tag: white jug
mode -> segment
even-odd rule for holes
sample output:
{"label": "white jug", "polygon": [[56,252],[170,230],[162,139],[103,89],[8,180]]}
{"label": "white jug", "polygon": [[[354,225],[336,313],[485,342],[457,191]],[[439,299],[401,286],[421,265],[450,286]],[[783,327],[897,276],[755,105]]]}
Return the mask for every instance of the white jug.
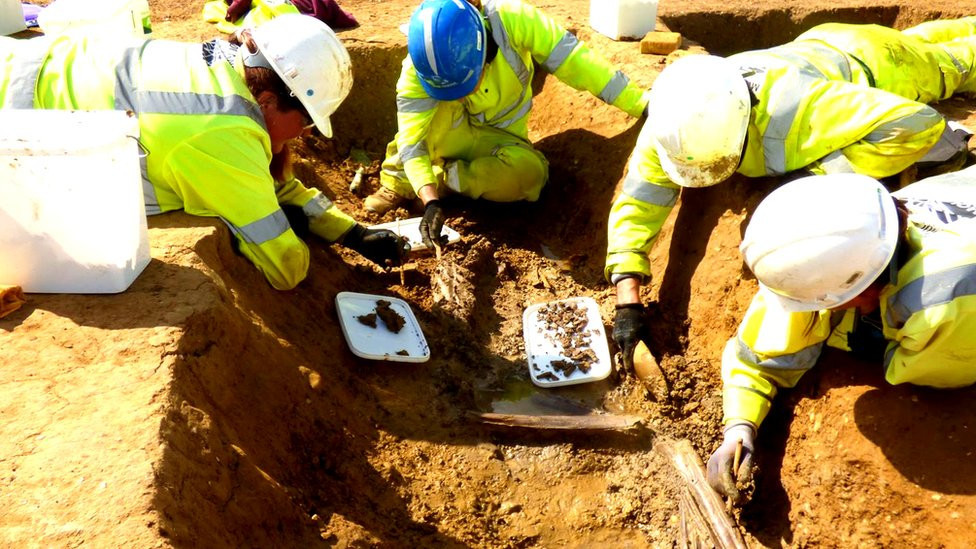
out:
{"label": "white jug", "polygon": [[38,26],[47,35],[75,32],[97,33],[101,35],[124,36],[128,35],[143,36],[151,33],[150,11],[148,0],[56,0],[42,10],[38,16]]}
{"label": "white jug", "polygon": [[644,37],[646,33],[655,29],[658,1],[654,0],[591,0],[590,7],[590,26],[595,30],[615,40],[626,38],[640,39]]}
{"label": "white jug", "polygon": [[0,36],[13,34],[22,31],[26,29],[24,15],[20,0],[0,0]]}
{"label": "white jug", "polygon": [[126,290],[149,262],[150,257],[139,156],[137,119],[121,111],[0,110],[0,206],[0,284],[20,285],[25,292],[58,293],[116,293]]}

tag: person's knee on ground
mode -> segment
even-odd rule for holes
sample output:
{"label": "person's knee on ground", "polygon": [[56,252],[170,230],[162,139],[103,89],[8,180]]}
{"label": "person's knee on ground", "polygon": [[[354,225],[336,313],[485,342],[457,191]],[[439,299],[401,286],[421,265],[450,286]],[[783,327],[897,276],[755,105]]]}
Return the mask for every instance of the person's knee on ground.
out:
{"label": "person's knee on ground", "polygon": [[509,146],[500,148],[491,156],[476,159],[470,162],[459,160],[452,161],[445,164],[445,186],[452,191],[473,198],[479,198],[497,202],[536,201],[548,179],[548,163],[541,153],[525,146]]}

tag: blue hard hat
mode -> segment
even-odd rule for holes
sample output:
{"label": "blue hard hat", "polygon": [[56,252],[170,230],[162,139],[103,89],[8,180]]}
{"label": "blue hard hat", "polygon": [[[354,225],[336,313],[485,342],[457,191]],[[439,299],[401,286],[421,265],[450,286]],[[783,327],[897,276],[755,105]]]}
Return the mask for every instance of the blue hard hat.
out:
{"label": "blue hard hat", "polygon": [[434,99],[447,101],[461,98],[472,92],[477,85],[485,62],[486,50],[485,24],[481,14],[476,8],[464,0],[425,0],[411,16],[408,33],[408,51],[424,90]]}

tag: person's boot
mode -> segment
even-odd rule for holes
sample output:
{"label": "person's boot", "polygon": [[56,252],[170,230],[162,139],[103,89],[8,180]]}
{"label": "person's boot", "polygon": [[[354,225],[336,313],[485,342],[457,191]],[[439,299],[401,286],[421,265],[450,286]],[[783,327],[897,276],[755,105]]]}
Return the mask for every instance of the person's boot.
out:
{"label": "person's boot", "polygon": [[407,198],[398,194],[387,187],[380,185],[377,191],[366,197],[364,204],[364,208],[368,211],[376,213],[381,215],[399,206],[405,202]]}

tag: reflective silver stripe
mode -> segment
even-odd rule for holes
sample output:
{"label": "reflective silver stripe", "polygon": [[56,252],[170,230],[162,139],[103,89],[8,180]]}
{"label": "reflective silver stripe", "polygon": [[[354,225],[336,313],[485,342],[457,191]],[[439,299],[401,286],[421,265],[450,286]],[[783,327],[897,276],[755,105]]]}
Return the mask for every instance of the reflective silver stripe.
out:
{"label": "reflective silver stripe", "polygon": [[18,41],[16,50],[10,66],[11,70],[8,89],[4,102],[0,105],[4,108],[27,109],[34,108],[35,91],[40,72],[47,55],[49,41],[40,39],[25,41]]}
{"label": "reflective silver stripe", "polygon": [[826,174],[851,173],[855,173],[854,167],[840,149],[829,154],[820,160],[820,165]]}
{"label": "reflective silver stripe", "polygon": [[[530,105],[531,101],[530,73],[527,67],[510,42],[507,32],[497,12],[493,0],[486,0],[484,4],[485,13],[492,27],[492,34],[501,54],[517,76],[522,87],[522,92],[516,101],[502,109],[499,114],[486,122],[490,125],[501,128],[511,125],[515,120],[508,121],[503,126],[496,123],[505,118],[524,102]],[[522,116],[529,109],[524,106],[520,110],[516,119]]]}
{"label": "reflective silver stripe", "polygon": [[519,120],[526,114],[529,112],[532,106],[532,98],[525,102],[521,108],[512,117],[506,120],[492,125],[497,128],[502,129],[506,128]]}
{"label": "reflective silver stripe", "polygon": [[458,161],[453,161],[446,163],[446,172],[445,185],[450,189],[457,193],[461,193]]}
{"label": "reflective silver stripe", "polygon": [[[816,54],[829,59],[830,63],[838,69],[846,81],[850,82],[852,79],[852,72],[849,58],[839,51],[820,43],[816,40],[804,41],[804,46],[814,50]],[[806,70],[816,76],[825,77],[821,71],[812,63],[805,59],[798,56],[790,55],[789,58],[791,62],[801,66]]]}
{"label": "reflective silver stripe", "polygon": [[397,112],[402,113],[420,113],[427,112],[436,108],[438,104],[438,100],[431,98],[409,98],[398,95],[396,98]]}
{"label": "reflective silver stripe", "polygon": [[144,198],[146,213],[148,215],[155,215],[161,213],[163,213],[156,194],[155,188],[147,176],[147,155],[140,155],[140,166],[142,177],[142,183]]}
{"label": "reflective silver stripe", "polygon": [[968,142],[970,135],[963,131],[957,132],[947,123],[938,141],[926,153],[918,162],[945,162],[949,160],[957,154],[968,149]]}
{"label": "reflective silver stripe", "polygon": [[863,138],[864,140],[874,143],[878,143],[909,134],[918,134],[932,127],[942,120],[941,115],[936,111],[930,107],[926,107],[913,114],[888,122],[876,128]]}
{"label": "reflective silver stripe", "polygon": [[964,75],[968,75],[969,72],[966,66],[965,66],[944,46],[942,46],[944,51],[949,57],[952,61],[957,71]]}
{"label": "reflective silver stripe", "polygon": [[576,36],[568,31],[566,31],[544,62],[541,65],[550,73],[555,73],[571,54],[579,42]]}
{"label": "reflective silver stripe", "polygon": [[498,14],[493,0],[486,0],[484,3],[485,14],[491,24],[492,30],[492,34],[500,51],[505,59],[513,70],[523,86],[528,85],[530,74],[524,62],[512,46],[503,23]]}
{"label": "reflective silver stripe", "polygon": [[250,244],[260,245],[277,237],[291,229],[290,225],[284,212],[280,208],[263,218],[248,224],[242,227],[237,227],[224,218],[221,218],[228,226],[232,232]]}
{"label": "reflective silver stripe", "polygon": [[622,187],[622,192],[627,195],[643,202],[662,207],[673,207],[677,200],[679,195],[679,189],[657,185],[644,180],[640,177],[636,170],[629,168]]}
{"label": "reflective silver stripe", "polygon": [[399,151],[401,163],[405,163],[411,159],[425,156],[429,156],[426,140],[421,142],[407,146]]}
{"label": "reflective silver stripe", "polygon": [[[388,168],[383,168],[382,172],[394,178],[401,180],[406,180],[407,178],[405,171],[401,169],[400,170],[396,170]],[[399,164],[402,168],[402,157]]]}
{"label": "reflective silver stripe", "polygon": [[820,78],[827,78],[813,63],[798,55],[783,51],[785,52],[775,52],[790,64],[811,75],[812,76]]}
{"label": "reflective silver stripe", "polygon": [[822,342],[812,345],[794,353],[770,358],[760,361],[758,355],[738,336],[736,344],[736,354],[739,359],[764,369],[775,370],[803,371],[808,370],[814,366],[821,353],[824,343]]}
{"label": "reflective silver stripe", "polygon": [[[484,112],[475,114],[469,116],[474,119],[481,124],[486,124],[486,118]],[[452,129],[456,129],[459,125],[457,121],[452,125]]]}
{"label": "reflective silver stripe", "polygon": [[888,299],[888,305],[886,315],[887,324],[894,329],[900,329],[912,315],[928,308],[948,303],[959,297],[976,295],[976,264],[967,264],[936,273],[923,276],[909,283]]}
{"label": "reflective silver stripe", "polygon": [[[197,94],[189,92],[155,92],[138,90],[135,77],[143,51],[152,45],[152,41],[146,41],[139,46],[126,49],[115,69],[116,76],[115,91],[115,107],[119,110],[130,110],[138,115],[143,113],[192,115],[193,114],[218,114],[246,116],[266,129],[264,118],[258,105],[240,96],[234,95],[226,97],[213,94]],[[141,164],[144,192],[146,201],[147,215],[150,211],[161,212],[154,190],[148,178],[146,159],[142,158]]]}
{"label": "reflective silver stripe", "polygon": [[144,113],[190,115],[201,114],[246,116],[264,128],[266,123],[258,105],[250,100],[237,95],[224,96],[189,92],[168,92],[139,90],[134,78],[143,50],[152,46],[152,41],[147,41],[140,47],[127,49],[116,68],[115,106],[120,110],[130,110],[138,114]]}
{"label": "reflective silver stripe", "polygon": [[326,197],[323,193],[319,192],[302,206],[303,211],[308,218],[317,218],[328,210],[333,206],[333,202]]}
{"label": "reflective silver stripe", "polygon": [[629,83],[629,79],[625,74],[620,71],[617,71],[603,88],[598,95],[599,98],[608,104],[612,104],[623,91]]}
{"label": "reflective silver stripe", "polygon": [[[768,102],[767,109],[770,119],[762,137],[765,167],[767,175],[777,175],[786,173],[786,163],[785,142],[797,114],[800,102],[803,98],[803,93],[808,84],[816,79],[797,71],[796,78],[780,79],[768,84],[773,85]],[[760,85],[768,82],[762,72],[755,74],[754,82]],[[745,77],[748,82],[753,77]]]}

